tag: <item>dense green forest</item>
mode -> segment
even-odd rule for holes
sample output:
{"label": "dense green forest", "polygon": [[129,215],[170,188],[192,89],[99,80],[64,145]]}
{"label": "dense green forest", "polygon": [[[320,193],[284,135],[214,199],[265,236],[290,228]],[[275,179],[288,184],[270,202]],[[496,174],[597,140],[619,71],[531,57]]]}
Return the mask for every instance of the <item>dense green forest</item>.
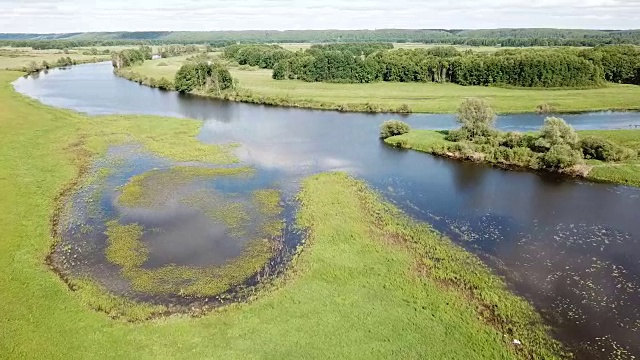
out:
{"label": "dense green forest", "polygon": [[294,43],[298,42],[315,43],[350,42],[416,42],[440,44],[481,46],[513,46],[517,47],[536,46],[594,46],[608,44],[633,44],[640,45],[640,30],[585,30],[563,29],[495,29],[473,30],[387,29],[377,30],[289,30],[285,31],[265,30],[236,31],[186,32],[113,32],[50,34],[0,34],[0,46],[24,46],[38,48],[58,48],[88,46],[111,46],[127,44],[139,45],[144,44],[154,45],[171,44],[209,44],[220,47],[234,43]]}
{"label": "dense green forest", "polygon": [[409,82],[448,82],[464,85],[501,85],[523,87],[589,87],[601,85],[605,81],[640,85],[640,50],[633,46],[625,45],[603,46],[585,49],[567,48],[541,49],[504,49],[492,54],[474,52],[470,50],[461,52],[452,47],[437,47],[426,49],[404,49],[390,50],[391,44],[350,43],[334,45],[314,46],[307,50],[294,52],[275,45],[235,45],[225,48],[224,56],[241,64],[274,69],[273,79],[297,79],[312,82],[331,82],[364,83],[380,81]]}

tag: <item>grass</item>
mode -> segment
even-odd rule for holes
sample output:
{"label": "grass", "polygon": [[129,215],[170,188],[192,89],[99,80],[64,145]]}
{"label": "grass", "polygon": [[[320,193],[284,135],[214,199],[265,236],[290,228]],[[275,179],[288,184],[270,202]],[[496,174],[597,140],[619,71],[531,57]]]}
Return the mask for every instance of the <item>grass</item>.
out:
{"label": "grass", "polygon": [[92,153],[104,153],[110,145],[114,145],[130,143],[140,143],[144,149],[160,156],[176,161],[183,162],[196,161],[222,165],[237,163],[237,159],[231,151],[238,145],[233,143],[212,145],[206,145],[199,141],[196,137],[200,130],[201,122],[194,120],[180,121],[176,119],[147,116],[121,116],[92,117],[101,126],[83,126],[81,130],[81,138]]}
{"label": "grass", "polygon": [[[459,51],[463,52],[467,50],[471,50],[475,52],[486,53],[494,53],[500,50],[513,49],[523,49],[518,47],[486,46],[479,46],[457,45],[436,44],[414,43],[394,43],[394,48],[399,49],[412,49],[425,48],[425,49],[437,47],[454,47]],[[534,47],[527,47],[527,49],[549,49],[554,47],[532,46]],[[568,48],[567,46],[562,48]]]}
{"label": "grass", "polygon": [[[70,111],[51,108],[16,94],[9,83],[22,74],[0,71],[0,194],[2,235],[0,241],[0,354],[7,359],[30,358],[33,354],[50,359],[90,358],[112,359],[285,358],[404,358],[493,359],[523,357],[536,353],[551,359],[556,345],[550,342],[529,304],[509,294],[498,278],[490,276],[477,260],[424,227],[413,227],[386,207],[381,208],[370,191],[342,174],[320,175],[305,182],[301,199],[300,226],[310,227],[309,248],[300,255],[287,279],[278,280],[273,290],[246,304],[233,305],[199,318],[176,316],[132,324],[112,319],[96,308],[119,318],[119,309],[127,309],[126,319],[142,319],[150,312],[162,312],[164,308],[132,303],[107,294],[90,282],[74,281],[75,293],[44,264],[52,244],[50,220],[56,209],[59,194],[70,187],[87,161],[104,152],[109,142],[137,141],[166,155],[229,160],[229,155],[219,157],[225,150],[211,145],[206,152],[189,150],[198,146],[193,137],[201,123],[187,120],[150,117],[90,117]],[[498,304],[491,318],[512,319],[499,327],[511,336],[505,337],[481,318],[493,307],[477,307],[483,302]],[[518,351],[510,345],[512,335],[524,343]],[[482,284],[481,297],[469,284]],[[447,282],[447,268],[458,278]],[[423,245],[409,245],[417,240]]]}
{"label": "grass", "polygon": [[[500,50],[509,49],[520,49],[522,48],[510,47],[482,46],[451,45],[434,44],[416,43],[394,43],[394,49],[408,49],[429,48],[447,46],[453,47],[460,51],[472,50],[476,52],[481,52],[492,53]],[[311,47],[314,43],[279,43],[275,45],[281,46],[284,48],[292,51],[305,50]],[[535,48],[550,48],[548,47],[529,47],[530,49]]]}
{"label": "grass", "polygon": [[20,71],[26,66],[33,62],[40,66],[45,61],[52,65],[62,57],[69,57],[79,63],[86,63],[103,61],[107,61],[111,59],[111,55],[83,55],[81,50],[71,50],[66,55],[63,51],[57,50],[34,50],[30,48],[9,48],[5,47],[0,49],[0,69]]}
{"label": "grass", "polygon": [[[603,181],[640,187],[640,159],[636,159],[620,163],[607,163],[599,161],[590,161],[589,164],[592,168],[587,177],[597,181]],[[590,131],[580,131],[581,136],[594,136],[606,139],[612,142],[628,148],[634,149],[640,153],[640,130],[594,130]]]}
{"label": "grass", "polygon": [[[252,195],[252,200],[257,206],[258,211],[264,216],[273,216],[273,214],[279,214],[282,212],[282,208],[280,204],[281,195],[279,191],[274,189],[264,189],[260,190],[256,190]],[[274,220],[272,221],[268,221],[263,224],[261,231],[268,236],[274,237],[282,233],[284,222],[281,220]]]}
{"label": "grass", "polygon": [[118,202],[124,206],[135,207],[145,206],[148,207],[161,203],[166,200],[166,196],[158,196],[158,191],[164,189],[175,189],[177,186],[186,184],[199,178],[204,179],[223,176],[241,175],[251,173],[253,169],[247,168],[212,168],[196,167],[179,166],[166,170],[153,170],[133,177],[129,181],[122,189]]}
{"label": "grass", "polygon": [[[592,180],[640,187],[640,159],[636,159],[620,162],[606,162],[594,160],[588,160],[587,163],[589,169],[585,177]],[[408,133],[398,136],[388,138],[384,141],[393,146],[403,148],[407,148],[436,155],[444,155],[442,150],[455,143],[445,140],[445,133],[432,130],[413,130]],[[580,137],[595,136],[609,140],[620,145],[634,150],[640,152],[640,130],[591,130],[589,131],[578,131]]]}
{"label": "grass", "polygon": [[[417,322],[435,320],[444,315],[449,332],[465,339],[468,349],[489,349],[495,341],[505,341],[504,335],[493,336],[489,328],[477,327],[473,336],[468,330],[474,327],[473,315],[507,334],[506,341],[525,338],[530,346],[519,355],[541,358],[555,358],[555,342],[549,340],[538,316],[529,304],[509,293],[501,279],[492,275],[479,259],[461,249],[426,225],[415,223],[391,205],[384,202],[362,182],[353,179],[343,173],[329,173],[311,177],[304,182],[300,197],[303,208],[299,217],[299,224],[312,230],[310,253],[323,252],[331,266],[325,270],[329,274],[338,275],[347,268],[357,272],[361,282],[369,284],[374,292],[378,282],[397,285],[383,285],[385,296],[400,289],[406,302],[413,304]],[[441,334],[436,328],[426,329],[431,326],[424,323],[425,337],[433,350],[438,349],[439,353],[424,353],[416,358],[456,358],[457,347],[433,340]],[[353,250],[336,253],[319,243],[328,240],[341,248]],[[491,354],[467,354],[468,358],[503,358],[506,354]],[[368,280],[371,275],[378,281]],[[400,310],[405,307],[397,303]],[[479,341],[486,341],[483,347]]]}
{"label": "grass", "polygon": [[[392,83],[384,82],[365,84],[310,83],[296,80],[272,80],[271,71],[263,69],[248,71],[233,67],[230,70],[233,76],[238,79],[241,90],[238,95],[228,98],[242,101],[291,106],[345,110],[374,111],[395,111],[403,105],[407,105],[412,112],[433,113],[454,113],[463,99],[470,97],[480,97],[486,99],[498,113],[514,113],[535,112],[538,105],[550,104],[559,112],[573,112],[611,110],[640,110],[640,86],[632,85],[610,84],[603,88],[589,89],[511,89],[495,87],[469,86],[465,87],[456,84],[414,83]],[[127,78],[148,77],[158,80],[163,77],[172,81],[178,69],[186,60],[186,56],[166,59],[147,61],[141,65],[129,68]],[[163,61],[169,66],[156,66]]]}
{"label": "grass", "polygon": [[116,221],[110,221],[107,225],[108,246],[106,252],[107,259],[111,262],[120,266],[124,269],[130,269],[139,267],[147,261],[149,253],[148,249],[140,242],[143,232],[143,227],[137,224],[121,225]]}

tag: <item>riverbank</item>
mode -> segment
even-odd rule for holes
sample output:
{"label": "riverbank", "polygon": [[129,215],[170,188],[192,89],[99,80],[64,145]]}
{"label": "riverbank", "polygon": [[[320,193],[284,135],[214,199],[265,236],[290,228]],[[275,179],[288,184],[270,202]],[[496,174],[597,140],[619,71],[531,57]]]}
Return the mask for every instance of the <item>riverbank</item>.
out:
{"label": "riverbank", "polygon": [[0,70],[27,72],[33,73],[38,71],[67,66],[92,63],[102,62],[111,60],[111,54],[85,55],[76,49],[65,52],[58,50],[34,50],[30,48],[0,48]]}
{"label": "riverbank", "polygon": [[[640,110],[637,100],[640,96],[640,86],[632,85],[609,84],[605,87],[592,89],[521,89],[477,86],[462,86],[454,84],[419,83],[395,83],[385,82],[362,84],[311,83],[295,80],[275,80],[270,77],[273,71],[230,64],[230,72],[238,82],[236,90],[221,94],[199,94],[234,101],[280,106],[347,111],[404,113],[405,112],[428,113],[455,113],[461,101],[469,97],[480,97],[486,99],[499,114],[535,112],[539,106],[546,104],[556,113],[569,113],[612,110],[623,111],[635,111]],[[158,84],[163,77],[172,83],[177,71],[187,60],[188,56],[146,61],[143,64],[120,70],[119,76],[151,86]]]}
{"label": "riverbank", "polygon": [[[460,160],[491,164],[491,165],[509,169],[519,169],[530,170],[529,168],[501,161],[494,161],[480,154],[452,150],[457,143],[445,139],[446,133],[441,131],[431,130],[411,130],[410,132],[402,135],[390,137],[384,140],[387,144],[395,147],[415,150],[439,156]],[[569,175],[581,177],[594,181],[607,182],[640,187],[640,159],[636,159],[618,162],[607,162],[596,160],[587,160],[586,165],[582,166],[574,171],[570,169],[564,172]],[[591,130],[589,131],[578,131],[579,137],[595,136],[636,151],[640,151],[640,130]]]}
{"label": "riverbank", "polygon": [[[23,358],[35,353],[51,358],[87,357],[124,358],[298,357],[385,358],[393,356],[431,358],[528,358],[534,356],[552,358],[559,354],[558,344],[550,340],[540,319],[527,302],[509,293],[500,279],[492,275],[477,259],[423,225],[416,224],[382,201],[363,184],[343,174],[323,174],[304,181],[298,223],[309,230],[308,244],[285,279],[277,281],[274,288],[246,304],[233,305],[199,318],[177,316],[132,324],[110,319],[104,312],[117,316],[124,309],[136,310],[119,315],[134,320],[164,309],[136,305],[79,282],[71,290],[44,263],[52,247],[51,222],[62,195],[74,189],[74,180],[83,174],[89,160],[104,153],[111,144],[137,142],[150,152],[175,160],[230,164],[237,160],[225,145],[204,145],[195,139],[202,123],[190,120],[145,116],[113,116],[91,117],[71,111],[52,108],[13,92],[11,83],[20,73],[0,71],[0,162],[6,176],[0,178],[0,203],[6,211],[0,217],[4,240],[0,242],[0,295],[3,330],[0,334],[0,352],[8,358]],[[523,345],[513,345],[515,338]]]}

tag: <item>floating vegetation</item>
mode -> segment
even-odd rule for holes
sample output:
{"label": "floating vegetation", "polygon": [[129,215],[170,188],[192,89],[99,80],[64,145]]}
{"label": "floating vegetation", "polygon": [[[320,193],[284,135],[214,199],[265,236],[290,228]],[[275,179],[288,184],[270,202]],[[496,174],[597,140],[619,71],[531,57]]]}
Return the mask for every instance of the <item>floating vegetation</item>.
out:
{"label": "floating vegetation", "polygon": [[140,241],[143,231],[143,227],[137,224],[132,224],[124,226],[120,225],[117,221],[110,221],[107,225],[108,246],[106,250],[106,256],[109,261],[120,266],[125,270],[132,269],[140,266],[148,259],[149,251]]}
{"label": "floating vegetation", "polygon": [[250,174],[253,171],[249,168],[216,168],[179,166],[163,170],[157,169],[133,177],[122,189],[122,193],[118,200],[120,204],[127,206],[147,207],[157,205],[165,201],[167,197],[178,188],[195,181],[220,176],[224,176]]}
{"label": "floating vegetation", "polygon": [[[95,288],[103,288],[112,296],[122,296],[132,301],[149,303],[166,307],[163,312],[193,308],[193,304],[207,304],[218,299],[233,297],[234,290],[258,284],[263,277],[277,272],[272,268],[282,264],[284,222],[282,218],[284,208],[279,190],[264,188],[264,183],[252,183],[255,172],[252,168],[234,167],[214,167],[205,163],[176,163],[142,152],[140,147],[123,146],[109,152],[106,158],[95,163],[84,183],[68,201],[60,223],[61,240],[54,251],[53,262],[70,284],[95,281]],[[122,303],[109,298],[108,304]],[[122,312],[109,307],[108,312]],[[233,187],[236,182],[241,182],[242,186]]]}
{"label": "floating vegetation", "polygon": [[[637,269],[640,264],[636,256],[640,250],[640,241],[632,235],[601,225],[560,223],[553,227],[541,226],[535,221],[528,227],[519,226],[512,218],[483,215],[453,218],[434,219],[436,223],[467,248],[474,250],[510,281],[521,292],[536,299],[537,304],[543,308],[548,319],[560,330],[561,339],[575,348],[577,358],[591,358],[595,352],[609,359],[632,359],[638,343],[633,340],[640,331],[640,309],[637,304],[640,294],[640,276]],[[578,339],[563,334],[581,334]]]}

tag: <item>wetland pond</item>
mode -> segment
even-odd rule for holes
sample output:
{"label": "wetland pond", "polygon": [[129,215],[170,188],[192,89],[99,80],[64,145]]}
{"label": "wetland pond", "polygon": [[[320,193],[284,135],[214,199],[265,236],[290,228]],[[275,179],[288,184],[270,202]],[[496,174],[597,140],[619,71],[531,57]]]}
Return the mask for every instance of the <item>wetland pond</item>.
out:
{"label": "wetland pond", "polygon": [[[204,123],[198,139],[204,143],[238,143],[237,154],[241,161],[237,166],[212,169],[211,165],[172,163],[132,147],[113,147],[104,159],[95,163],[88,185],[68,202],[62,234],[65,246],[55,251],[73,253],[65,271],[89,274],[113,292],[148,301],[184,303],[202,301],[203,286],[191,286],[185,295],[173,292],[186,277],[197,275],[210,276],[220,263],[249,256],[251,267],[230,268],[231,277],[255,273],[245,285],[273,271],[300,245],[301,235],[293,231],[295,216],[295,197],[301,180],[314,173],[337,170],[346,171],[363,180],[412,217],[428,223],[480,257],[507,281],[514,291],[530,300],[556,330],[556,337],[577,349],[577,358],[640,358],[640,188],[594,183],[544,174],[510,171],[434,157],[426,154],[387,147],[377,138],[380,122],[399,115],[348,113],[272,107],[227,102],[147,88],[114,75],[109,62],[56,70],[15,81],[16,90],[50,105],[92,114],[147,114],[200,119]],[[640,124],[640,113],[602,112],[561,116],[577,129],[621,129]],[[455,127],[454,115],[413,114],[402,118],[416,129],[445,129]],[[540,128],[544,117],[532,114],[500,116],[496,124],[500,129],[524,131]],[[124,234],[136,240],[120,242],[113,240]],[[94,242],[81,241],[88,232]],[[133,257],[119,257],[123,249]],[[231,288],[226,283],[213,290]]]}

